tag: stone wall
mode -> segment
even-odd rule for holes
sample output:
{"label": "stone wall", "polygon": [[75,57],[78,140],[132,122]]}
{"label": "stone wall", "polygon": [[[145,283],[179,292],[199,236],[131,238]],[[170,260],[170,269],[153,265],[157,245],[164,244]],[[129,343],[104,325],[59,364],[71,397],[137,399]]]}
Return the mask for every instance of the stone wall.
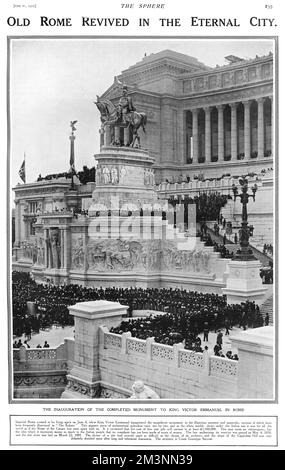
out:
{"label": "stone wall", "polygon": [[24,345],[19,349],[13,349],[14,386],[13,394],[13,398],[27,398],[32,399],[59,398],[64,390],[66,385],[66,375],[70,369],[73,363],[74,351],[74,339],[69,338],[64,340],[64,343],[55,348],[33,349],[27,349]]}
{"label": "stone wall", "polygon": [[129,332],[118,335],[110,333],[108,329],[100,326],[99,339],[99,365],[101,376],[101,382],[115,384],[123,389],[130,389],[134,381],[139,379],[155,390],[162,399],[202,399],[206,398],[217,399],[231,399],[237,397],[238,362],[223,358],[211,356],[206,353],[197,353],[184,349],[182,344],[171,346],[155,343],[151,337],[145,341],[131,337]]}

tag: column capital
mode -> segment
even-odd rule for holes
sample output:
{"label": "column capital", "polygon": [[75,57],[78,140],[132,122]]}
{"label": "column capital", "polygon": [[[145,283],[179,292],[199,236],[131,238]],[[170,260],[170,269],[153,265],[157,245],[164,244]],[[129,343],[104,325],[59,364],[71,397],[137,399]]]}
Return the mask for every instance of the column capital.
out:
{"label": "column capital", "polygon": [[190,110],[192,113],[193,114],[198,114],[198,113],[200,109],[201,108],[190,108]]}
{"label": "column capital", "polygon": [[208,112],[206,113],[210,113],[212,108],[214,107],[212,106],[207,106],[203,108],[205,113]]}
{"label": "column capital", "polygon": [[236,109],[238,105],[238,103],[236,102],[232,102],[234,103],[229,103],[229,105],[232,109]]}
{"label": "column capital", "polygon": [[249,108],[251,104],[251,102],[254,100],[245,100],[247,101],[242,101],[242,105],[243,104],[245,108]]}
{"label": "column capital", "polygon": [[223,110],[225,108],[225,104],[218,104],[220,105],[216,105],[217,110]]}
{"label": "column capital", "polygon": [[265,97],[261,97],[256,100],[258,104],[259,103],[264,103],[265,99]]}

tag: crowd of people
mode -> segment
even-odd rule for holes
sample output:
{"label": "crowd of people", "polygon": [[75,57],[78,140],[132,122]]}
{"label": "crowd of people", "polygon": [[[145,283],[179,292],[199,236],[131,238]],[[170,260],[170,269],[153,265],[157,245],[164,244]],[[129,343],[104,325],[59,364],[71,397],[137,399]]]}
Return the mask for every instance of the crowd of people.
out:
{"label": "crowd of people", "polygon": [[111,329],[112,332],[120,334],[127,331],[131,332],[133,336],[141,339],[145,339],[153,336],[156,342],[171,345],[185,341],[185,349],[191,349],[201,353],[201,346],[199,334],[204,333],[204,340],[206,340],[210,331],[217,331],[223,328],[229,329],[234,326],[238,326],[244,329],[248,327],[257,327],[262,326],[264,322],[258,306],[254,303],[248,301],[244,303],[236,305],[227,305],[225,296],[220,296],[216,294],[206,294],[195,292],[190,292],[168,289],[170,290],[163,289],[156,292],[156,289],[149,289],[150,296],[147,305],[151,308],[155,310],[156,303],[160,300],[164,303],[168,301],[170,305],[164,306],[164,311],[169,312],[165,315],[151,315],[145,319],[135,318],[127,321],[123,321],[119,326]]}
{"label": "crowd of people", "polygon": [[[85,287],[74,284],[60,286],[37,284],[27,273],[19,272],[13,272],[12,282],[13,308],[13,332],[17,336],[24,334],[28,337],[34,332],[49,328],[53,325],[64,326],[73,325],[73,316],[69,315],[68,307],[78,302],[103,299],[111,301],[117,301],[129,307],[129,316],[132,316],[132,310],[144,310],[148,309],[166,313],[162,315],[152,315],[143,319],[133,318],[123,321],[121,325],[111,330],[120,334],[126,331],[131,331],[132,335],[139,338],[155,337],[156,342],[171,345],[185,340],[186,345],[194,339],[205,330],[205,321],[208,325],[209,331],[216,331],[227,326],[230,328],[235,325],[245,328],[250,327],[258,327],[263,325],[263,318],[257,305],[250,301],[235,305],[227,305],[225,296],[221,296],[213,293],[202,293],[177,289],[137,288],[123,288],[115,287],[101,288]],[[36,308],[36,314],[30,314],[26,304],[33,301]]]}
{"label": "crowd of people", "polygon": [[234,255],[234,252],[226,248],[225,245],[227,243],[227,239],[223,239],[223,244],[219,244],[218,242],[214,241],[213,241],[211,236],[207,231],[207,227],[204,223],[201,227],[201,231],[198,232],[198,236],[200,236],[201,241],[205,241],[205,246],[209,246],[213,247],[214,251],[214,252],[218,252],[221,254],[221,258],[232,259]]}
{"label": "crowd of people", "polygon": [[265,284],[272,284],[273,282],[273,267],[271,266],[265,266],[260,269],[260,275],[262,279],[264,285]]}
{"label": "crowd of people", "polygon": [[263,247],[263,253],[267,255],[272,257],[273,255],[273,245],[271,244],[267,244],[265,243]]}

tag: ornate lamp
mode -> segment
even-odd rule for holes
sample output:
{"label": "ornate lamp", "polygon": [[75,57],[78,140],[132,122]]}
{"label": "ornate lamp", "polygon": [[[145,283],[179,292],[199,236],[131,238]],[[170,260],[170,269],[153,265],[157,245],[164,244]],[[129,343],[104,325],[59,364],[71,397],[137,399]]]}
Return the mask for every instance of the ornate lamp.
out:
{"label": "ornate lamp", "polygon": [[249,238],[253,231],[253,226],[248,227],[247,205],[251,196],[254,202],[255,200],[255,195],[258,188],[255,183],[251,188],[252,195],[248,193],[248,181],[244,175],[239,180],[242,189],[240,195],[237,188],[233,183],[232,189],[234,196],[234,201],[236,201],[236,198],[239,197],[242,204],[242,219],[241,228],[239,232],[239,241],[240,247],[237,252],[233,259],[243,261],[256,260],[255,256],[254,256],[252,251],[249,247]]}

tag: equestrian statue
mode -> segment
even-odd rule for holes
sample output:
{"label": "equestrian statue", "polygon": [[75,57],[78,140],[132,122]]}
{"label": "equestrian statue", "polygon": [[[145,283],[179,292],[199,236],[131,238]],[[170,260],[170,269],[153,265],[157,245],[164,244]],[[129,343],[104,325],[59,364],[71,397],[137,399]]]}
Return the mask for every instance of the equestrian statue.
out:
{"label": "equestrian statue", "polygon": [[[123,85],[122,95],[119,101],[118,105],[114,105],[110,100],[106,99],[101,100],[97,94],[97,100],[95,103],[101,115],[101,127],[100,131],[104,134],[106,126],[114,127],[117,126],[121,128],[129,128],[129,142],[126,143],[127,146],[136,147],[140,148],[140,137],[138,133],[139,128],[142,127],[144,133],[147,120],[146,114],[142,112],[137,112],[133,104],[132,98],[128,94],[128,90],[126,85]],[[116,141],[113,136],[111,143],[113,145],[121,146],[123,145],[121,141]]]}

